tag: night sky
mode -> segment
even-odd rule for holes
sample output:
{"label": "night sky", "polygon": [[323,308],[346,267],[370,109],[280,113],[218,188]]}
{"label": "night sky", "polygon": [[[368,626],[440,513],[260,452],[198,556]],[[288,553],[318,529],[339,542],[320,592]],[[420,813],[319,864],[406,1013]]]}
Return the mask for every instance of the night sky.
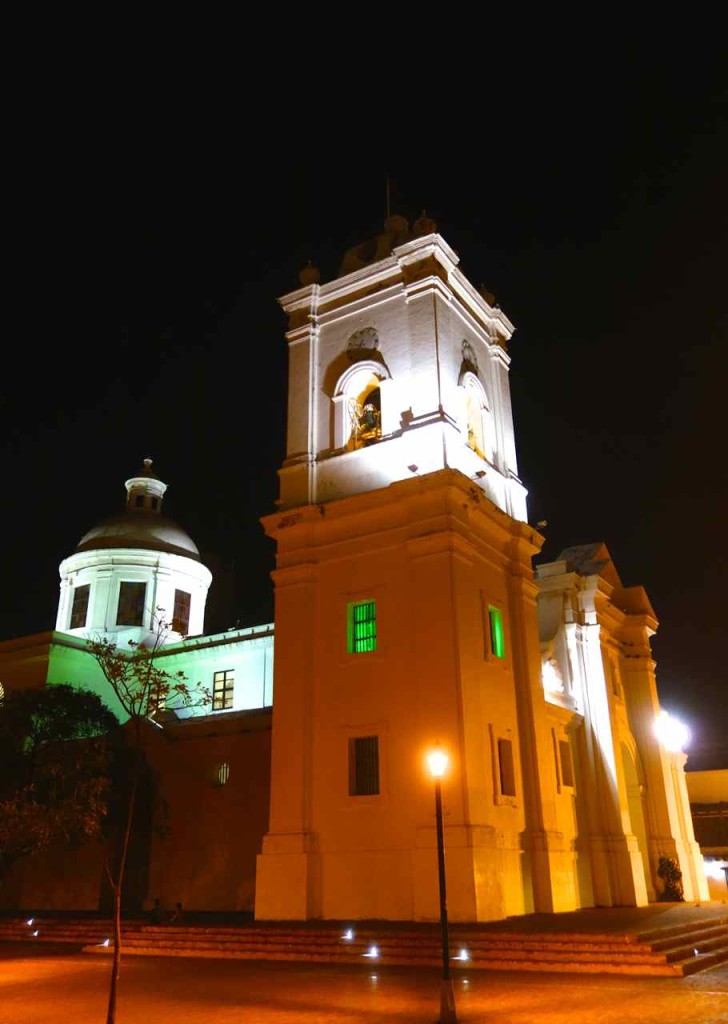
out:
{"label": "night sky", "polygon": [[413,220],[426,208],[474,286],[486,285],[517,329],[510,346],[512,394],[520,475],[529,492],[529,520],[547,520],[542,561],[552,560],[567,545],[605,541],[624,585],[643,584],[661,623],[653,642],[661,704],[685,720],[693,732],[693,756],[728,743],[726,616],[728,321],[726,311],[728,105],[715,89],[696,102],[656,106],[647,98],[619,96],[588,119],[578,107],[554,121],[534,116],[484,126],[478,147],[470,147],[438,121],[428,133],[414,131],[406,146],[382,146],[373,136],[336,148],[280,138],[274,147],[254,124],[235,142],[179,133],[137,136],[133,120],[89,137],[82,121],[46,136],[43,152],[55,155],[52,175],[32,156],[16,155],[19,195],[10,241],[13,265],[7,283],[5,366],[0,391],[5,597],[0,614],[1,640],[54,628],[60,564],[91,526],[124,508],[124,483],[149,456],[168,487],[164,510],[191,534],[216,576],[212,629],[271,621],[273,551],[258,520],[273,509],[284,446],[287,356],[279,297],[298,287],[298,271],[311,259],[330,281],[347,247],[379,233],[389,208]]}

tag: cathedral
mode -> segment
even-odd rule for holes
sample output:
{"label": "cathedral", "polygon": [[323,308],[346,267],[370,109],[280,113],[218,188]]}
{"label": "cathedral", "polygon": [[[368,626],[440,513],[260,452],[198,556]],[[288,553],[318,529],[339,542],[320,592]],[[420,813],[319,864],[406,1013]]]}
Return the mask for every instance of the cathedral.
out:
{"label": "cathedral", "polygon": [[[322,284],[315,266],[302,270],[298,289],[278,299],[287,318],[288,380],[286,448],[275,509],[261,516],[262,528],[275,545],[274,622],[213,634],[203,632],[210,575],[192,538],[162,511],[166,486],[149,458],[127,482],[122,511],[87,531],[59,568],[60,592],[55,630],[0,642],[0,678],[5,689],[71,682],[95,691],[120,717],[124,716],[87,644],[100,636],[120,645],[152,642],[160,613],[170,622],[157,663],[211,693],[207,706],[161,709],[144,724],[151,782],[139,809],[125,892],[127,910],[180,901],[192,911],[246,911],[260,921],[350,920],[435,921],[439,915],[435,806],[426,757],[435,748],[448,756],[442,796],[449,918],[476,923],[529,913],[648,904],[661,896],[658,860],[672,857],[682,870],[685,900],[708,900],[709,893],[691,818],[682,752],[664,739],[650,640],[659,625],[643,587],[623,585],[604,542],[566,548],[553,563],[535,563],[545,538],[528,522],[526,490],[519,478],[509,383],[509,342],[515,327],[489,294],[474,287],[459,269],[457,256],[424,213],[415,223],[390,215],[381,235],[346,252],[337,278]],[[73,851],[57,850],[19,862],[0,889],[0,907],[94,911],[105,904],[102,850],[92,843]]]}

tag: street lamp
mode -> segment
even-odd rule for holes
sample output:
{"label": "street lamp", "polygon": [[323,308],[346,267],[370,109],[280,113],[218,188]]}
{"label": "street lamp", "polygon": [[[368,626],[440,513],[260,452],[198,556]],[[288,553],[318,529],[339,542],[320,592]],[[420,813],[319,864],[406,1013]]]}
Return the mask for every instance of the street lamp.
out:
{"label": "street lamp", "polygon": [[452,982],[450,972],[445,870],[443,825],[441,791],[441,778],[447,770],[449,759],[447,754],[438,747],[431,751],[427,756],[428,767],[435,783],[435,790],[438,866],[442,955],[442,973],[439,1024],[456,1024],[457,1020]]}
{"label": "street lamp", "polygon": [[667,750],[673,753],[683,752],[690,740],[690,733],[687,727],[679,720],[662,709],[655,720],[655,730],[660,741]]}

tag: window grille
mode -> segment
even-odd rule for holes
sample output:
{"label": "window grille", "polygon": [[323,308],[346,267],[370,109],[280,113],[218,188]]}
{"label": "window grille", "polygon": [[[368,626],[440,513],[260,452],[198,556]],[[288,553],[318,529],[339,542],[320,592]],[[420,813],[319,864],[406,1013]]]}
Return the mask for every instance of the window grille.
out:
{"label": "window grille", "polygon": [[348,608],[348,647],[349,653],[362,653],[376,650],[377,642],[376,601],[371,601],[350,604]]}
{"label": "window grille", "polygon": [[349,740],[349,794],[353,796],[372,795],[379,795],[379,749],[377,735],[376,736],[358,737]]}

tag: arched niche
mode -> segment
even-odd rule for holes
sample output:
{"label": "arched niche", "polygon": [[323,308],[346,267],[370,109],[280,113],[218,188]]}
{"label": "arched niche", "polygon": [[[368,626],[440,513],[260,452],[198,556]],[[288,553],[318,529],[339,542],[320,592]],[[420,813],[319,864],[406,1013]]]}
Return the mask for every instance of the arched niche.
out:
{"label": "arched niche", "polygon": [[458,384],[462,391],[463,429],[467,445],[481,457],[492,463],[495,461],[495,431],[492,411],[484,388],[478,376],[469,369],[461,374]]}
{"label": "arched niche", "polygon": [[333,448],[353,450],[374,442],[384,435],[391,432],[393,405],[390,387],[392,382],[382,363],[371,360],[360,360],[344,372],[337,381],[332,400],[334,409],[333,426],[334,433]]}

